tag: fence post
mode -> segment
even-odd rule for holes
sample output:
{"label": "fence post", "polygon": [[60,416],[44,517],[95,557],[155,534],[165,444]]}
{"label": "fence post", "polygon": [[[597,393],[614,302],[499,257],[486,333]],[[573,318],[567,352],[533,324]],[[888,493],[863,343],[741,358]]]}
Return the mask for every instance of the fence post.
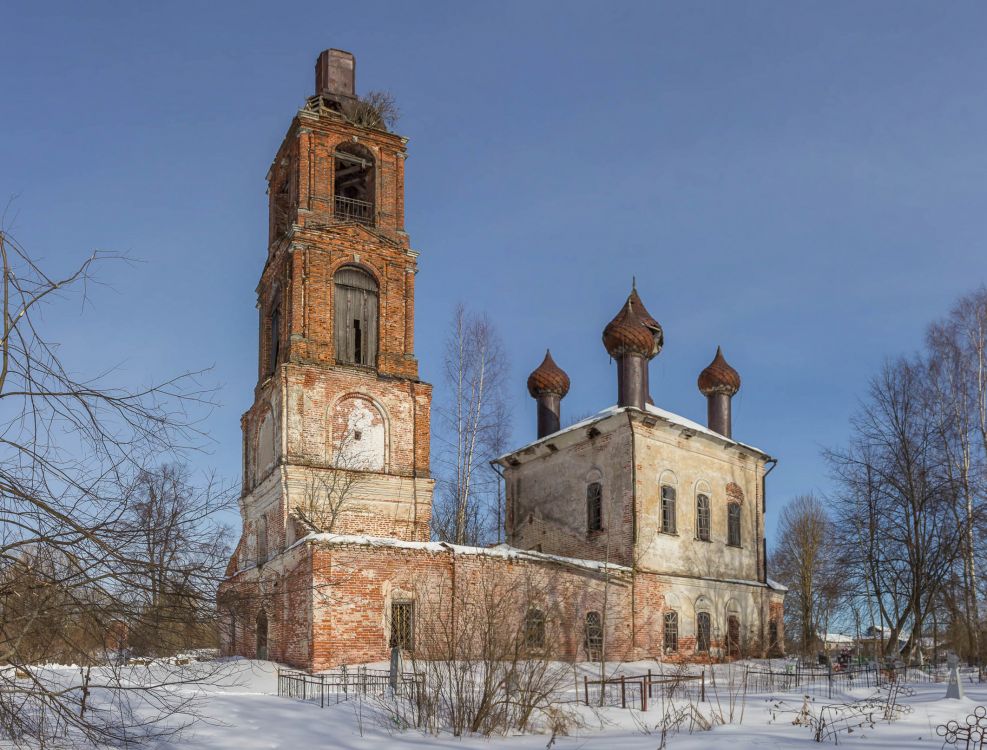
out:
{"label": "fence post", "polygon": [[650,667],[648,670],[647,679],[648,681],[647,686],[648,698],[652,697],[652,675]]}
{"label": "fence post", "polygon": [[622,708],[626,708],[626,701],[625,680],[625,676],[621,674],[621,696]]}
{"label": "fence post", "polygon": [[588,677],[584,675],[584,692],[585,704],[589,707],[588,688]]}
{"label": "fence post", "polygon": [[701,702],[706,702],[705,687],[705,667],[702,671],[701,680],[701,694],[700,698]]}
{"label": "fence post", "polygon": [[325,675],[320,675],[320,708],[325,708]]}
{"label": "fence post", "polygon": [[[641,709],[643,712],[648,710],[648,693],[650,690],[650,679],[646,687],[644,682],[642,680],[641,687]],[[650,675],[650,669],[649,671],[649,677]]]}

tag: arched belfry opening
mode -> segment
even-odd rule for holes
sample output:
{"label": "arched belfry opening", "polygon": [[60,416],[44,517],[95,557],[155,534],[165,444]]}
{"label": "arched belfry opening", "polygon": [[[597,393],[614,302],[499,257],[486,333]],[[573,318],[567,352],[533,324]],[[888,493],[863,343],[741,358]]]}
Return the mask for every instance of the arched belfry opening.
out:
{"label": "arched belfry opening", "polygon": [[334,211],[336,219],[342,221],[354,221],[370,226],[375,225],[375,165],[372,153],[365,147],[357,143],[342,143],[334,151]]}
{"label": "arched belfry opening", "polygon": [[378,286],[376,280],[361,268],[345,266],[336,272],[334,282],[334,330],[336,363],[376,366],[378,342]]}

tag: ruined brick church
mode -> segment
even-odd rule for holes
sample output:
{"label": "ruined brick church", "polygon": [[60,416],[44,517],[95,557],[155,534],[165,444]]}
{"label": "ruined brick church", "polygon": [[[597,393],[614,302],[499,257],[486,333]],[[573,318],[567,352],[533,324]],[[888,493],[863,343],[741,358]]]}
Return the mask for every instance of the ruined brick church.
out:
{"label": "ruined brick church", "polygon": [[294,118],[268,172],[269,228],[267,259],[256,291],[259,316],[258,378],[253,404],[243,416],[242,534],[219,591],[223,651],[318,670],[342,664],[385,660],[392,646],[422,654],[435,632],[464,621],[469,596],[498,600],[504,629],[522,632],[526,647],[563,660],[701,659],[761,655],[781,650],[784,588],[768,580],[764,537],[765,479],[775,459],[731,437],[731,402],[741,379],[719,351],[697,382],[709,404],[706,427],[654,406],[648,390],[648,363],[662,349],[663,333],[634,288],[603,331],[603,349],[617,364],[617,405],[563,429],[559,414],[570,380],[548,355],[527,381],[537,409],[537,440],[497,459],[506,491],[506,544],[482,549],[429,541],[433,485],[429,465],[431,385],[420,381],[414,343],[416,256],[404,228],[404,168],[407,140],[389,131],[375,109],[356,97],[354,56],[327,49],[316,62],[316,90]]}

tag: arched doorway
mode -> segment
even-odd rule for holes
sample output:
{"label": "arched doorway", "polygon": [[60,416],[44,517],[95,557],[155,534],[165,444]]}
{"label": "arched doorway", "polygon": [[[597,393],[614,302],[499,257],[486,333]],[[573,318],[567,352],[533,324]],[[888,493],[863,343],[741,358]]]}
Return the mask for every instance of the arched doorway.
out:
{"label": "arched doorway", "polygon": [[259,660],[268,660],[268,622],[266,612],[262,610],[257,614],[256,625],[256,658]]}

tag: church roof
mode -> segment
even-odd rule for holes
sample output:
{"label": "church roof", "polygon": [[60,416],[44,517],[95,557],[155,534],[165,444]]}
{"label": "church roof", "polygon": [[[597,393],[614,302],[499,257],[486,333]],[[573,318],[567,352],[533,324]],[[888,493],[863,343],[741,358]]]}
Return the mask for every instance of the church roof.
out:
{"label": "church roof", "polygon": [[[653,415],[663,421],[694,433],[705,436],[725,445],[738,447],[765,457],[770,458],[769,454],[762,450],[753,446],[733,440],[699,423],[647,403],[645,413]],[[592,416],[575,423],[567,427],[504,454],[494,459],[495,464],[505,462],[508,458],[528,449],[557,439],[563,435],[585,429],[593,424],[628,411],[641,411],[633,407],[612,406]]]}
{"label": "church roof", "polygon": [[527,385],[530,395],[537,398],[540,394],[553,394],[563,397],[568,393],[570,386],[570,380],[568,376],[554,361],[547,349],[544,361],[528,376]]}
{"label": "church roof", "polygon": [[702,394],[707,396],[717,393],[725,393],[732,396],[739,391],[741,384],[740,376],[734,368],[728,364],[723,355],[720,347],[718,346],[714,359],[700,374],[698,378],[698,387]]}
{"label": "church roof", "polygon": [[607,351],[611,357],[619,357],[627,353],[640,355],[650,360],[660,352],[663,345],[663,331],[660,325],[647,311],[637,293],[636,288],[632,288],[631,292],[624,304],[613,319],[606,326],[603,333],[603,342]]}

